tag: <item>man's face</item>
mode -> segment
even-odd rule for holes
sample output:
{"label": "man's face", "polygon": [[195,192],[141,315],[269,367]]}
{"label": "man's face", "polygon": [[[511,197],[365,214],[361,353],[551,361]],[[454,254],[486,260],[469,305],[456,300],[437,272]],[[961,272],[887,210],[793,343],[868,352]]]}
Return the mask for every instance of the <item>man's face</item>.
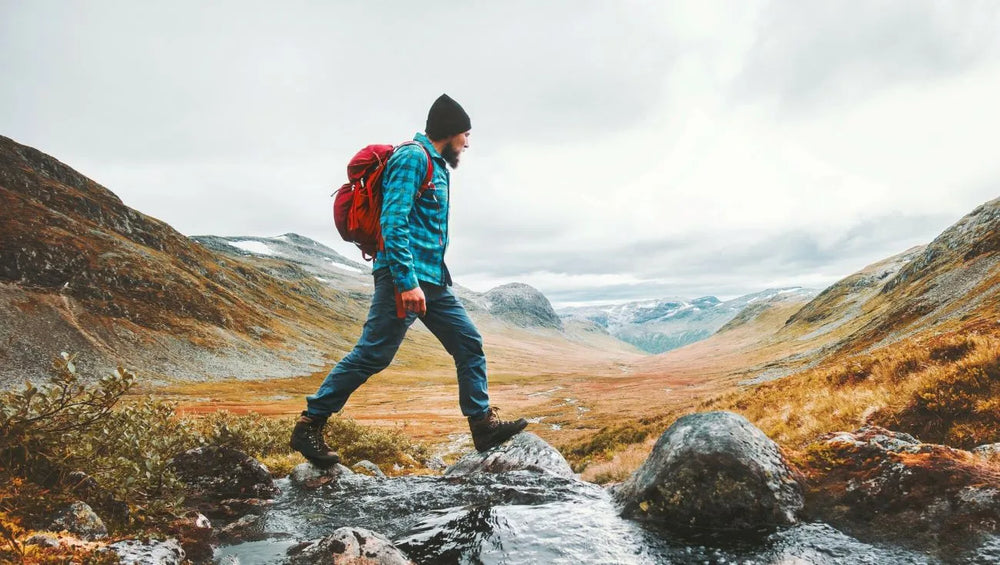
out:
{"label": "man's face", "polygon": [[462,152],[469,147],[469,141],[470,131],[466,131],[455,135],[449,138],[442,151],[442,156],[453,169],[457,167],[460,161],[460,157]]}

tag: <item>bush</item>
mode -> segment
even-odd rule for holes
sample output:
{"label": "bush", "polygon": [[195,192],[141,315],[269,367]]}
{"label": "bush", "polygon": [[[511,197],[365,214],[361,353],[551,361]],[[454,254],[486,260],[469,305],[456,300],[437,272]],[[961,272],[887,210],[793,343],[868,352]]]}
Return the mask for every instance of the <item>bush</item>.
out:
{"label": "bush", "polygon": [[151,519],[169,518],[182,501],[183,486],[167,467],[171,456],[200,442],[187,424],[173,418],[173,405],[148,400],[130,404],[122,401],[135,383],[135,375],[121,368],[90,386],[81,385],[72,356],[64,354],[53,362],[53,375],[48,385],[37,387],[28,382],[22,390],[0,393],[0,473],[4,480],[21,477],[57,492],[69,489],[64,480],[72,471],[82,471],[91,476],[108,496],[103,500],[127,504],[133,511],[128,513],[137,525]]}
{"label": "bush", "polygon": [[[296,463],[305,461],[287,445],[293,422],[291,418],[273,419],[254,413],[238,415],[223,411],[201,418],[177,418],[174,404],[129,396],[137,377],[123,368],[90,384],[82,384],[72,357],[65,354],[53,361],[53,375],[47,385],[37,387],[29,382],[20,390],[0,393],[0,561],[69,562],[63,554],[30,555],[44,550],[23,546],[22,539],[33,529],[44,528],[58,507],[81,497],[100,513],[112,532],[159,529],[178,516],[183,509],[185,486],[169,468],[173,456],[196,446],[213,444],[230,446],[266,462],[280,473],[287,473]],[[398,431],[364,426],[343,418],[330,418],[326,431],[328,441],[340,451],[346,462],[368,459],[391,473],[394,466],[413,467],[428,455],[426,447]],[[87,492],[73,492],[78,483],[87,483]],[[91,562],[74,553],[75,562]],[[94,481],[80,479],[79,471]]]}
{"label": "bush", "polygon": [[258,458],[293,453],[288,442],[293,423],[291,419],[285,418],[280,419],[268,418],[253,412],[241,415],[235,414],[225,410],[221,410],[196,420],[189,420],[198,431],[206,444],[228,446],[242,451],[253,457]]}
{"label": "bush", "polygon": [[369,426],[364,426],[350,419],[330,417],[324,432],[328,444],[339,453],[346,462],[353,463],[363,460],[368,460],[380,466],[385,471],[391,471],[392,466],[412,467],[419,461],[426,459],[429,454],[426,446],[415,442],[400,431]]}

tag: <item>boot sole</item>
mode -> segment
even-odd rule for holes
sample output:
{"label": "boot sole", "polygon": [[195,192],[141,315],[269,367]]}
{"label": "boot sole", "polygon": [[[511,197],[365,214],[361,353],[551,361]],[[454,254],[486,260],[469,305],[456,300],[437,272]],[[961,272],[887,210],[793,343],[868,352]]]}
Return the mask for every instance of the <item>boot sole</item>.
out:
{"label": "boot sole", "polygon": [[304,456],[311,464],[321,469],[327,469],[336,465],[340,463],[339,457],[335,459],[329,460],[321,460]]}
{"label": "boot sole", "polygon": [[491,441],[488,446],[481,448],[476,445],[476,450],[481,453],[488,451],[504,443],[523,431],[527,426],[527,421],[516,429],[507,435],[502,436],[498,439]]}
{"label": "boot sole", "polygon": [[308,461],[314,465],[323,469],[331,467],[341,462],[339,455],[335,455],[328,458],[322,458],[312,457],[306,454],[294,444],[290,442],[289,445],[293,450],[299,453]]}

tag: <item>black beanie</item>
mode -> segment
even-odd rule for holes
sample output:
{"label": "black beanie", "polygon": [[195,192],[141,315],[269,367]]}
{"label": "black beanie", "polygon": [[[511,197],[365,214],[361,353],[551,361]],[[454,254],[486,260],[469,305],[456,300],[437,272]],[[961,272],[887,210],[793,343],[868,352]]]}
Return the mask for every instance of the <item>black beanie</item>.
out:
{"label": "black beanie", "polygon": [[471,130],[471,122],[469,116],[460,105],[446,94],[442,94],[432,105],[428,114],[425,131],[426,135],[432,140],[441,140],[457,134]]}

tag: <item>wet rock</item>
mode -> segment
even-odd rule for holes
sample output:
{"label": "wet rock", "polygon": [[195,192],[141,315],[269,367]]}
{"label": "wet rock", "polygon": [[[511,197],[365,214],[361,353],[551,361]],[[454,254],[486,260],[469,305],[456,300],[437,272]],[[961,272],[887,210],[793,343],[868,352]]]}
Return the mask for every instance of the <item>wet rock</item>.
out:
{"label": "wet rock", "polygon": [[749,532],[773,530],[777,526],[794,524],[803,505],[802,490],[775,443],[742,416],[728,412],[711,412],[688,415],[679,419],[665,431],[642,466],[612,492],[623,507],[623,514],[680,530],[699,533],[744,531]]}
{"label": "wet rock", "polygon": [[542,472],[571,479],[575,476],[567,461],[556,449],[534,434],[523,431],[504,444],[483,453],[473,452],[466,455],[445,471],[445,476],[450,477],[466,476],[484,473],[502,473],[520,470]]}
{"label": "wet rock", "polygon": [[176,520],[170,524],[169,531],[178,537],[181,545],[188,559],[194,562],[198,563],[211,561],[214,551],[212,544],[214,533],[212,525],[208,518],[199,512],[189,512],[183,518]]}
{"label": "wet rock", "polygon": [[215,501],[231,498],[270,498],[278,492],[270,473],[261,463],[239,450],[222,446],[207,446],[193,449],[176,456],[171,465],[172,470],[189,486],[189,498]]}
{"label": "wet rock", "polygon": [[347,477],[355,475],[355,473],[345,466],[340,464],[337,464],[325,469],[308,462],[300,464],[293,468],[288,478],[292,484],[304,488],[311,489],[315,489],[327,484],[333,483]]}
{"label": "wet rock", "polygon": [[58,512],[55,518],[47,528],[54,531],[66,531],[88,540],[102,539],[108,536],[107,528],[99,516],[85,502],[76,501]]}
{"label": "wet rock", "polygon": [[354,472],[379,478],[387,478],[383,471],[375,464],[367,460],[363,460],[353,464],[352,469]]}
{"label": "wet rock", "polygon": [[856,431],[827,434],[806,449],[803,467],[808,479],[807,514],[865,539],[905,540],[919,547],[937,547],[940,543],[961,544],[967,539],[975,541],[980,534],[1000,531],[1000,475],[993,464],[969,452],[940,445],[922,443],[911,436],[875,426],[866,426]]}
{"label": "wet rock", "polygon": [[112,551],[118,555],[122,564],[131,565],[181,565],[185,559],[185,553],[178,541],[174,539],[169,539],[164,541],[150,540],[146,541],[134,540],[125,540],[117,542],[108,546],[106,551]]}
{"label": "wet rock", "polygon": [[219,539],[225,542],[230,543],[252,541],[263,539],[267,536],[262,533],[262,517],[251,514],[248,514],[233,522],[221,528],[219,532]]}
{"label": "wet rock", "polygon": [[290,552],[289,562],[293,564],[312,564],[351,563],[381,565],[413,565],[411,561],[384,536],[366,529],[345,527],[336,530],[331,535],[303,546],[293,548]]}

